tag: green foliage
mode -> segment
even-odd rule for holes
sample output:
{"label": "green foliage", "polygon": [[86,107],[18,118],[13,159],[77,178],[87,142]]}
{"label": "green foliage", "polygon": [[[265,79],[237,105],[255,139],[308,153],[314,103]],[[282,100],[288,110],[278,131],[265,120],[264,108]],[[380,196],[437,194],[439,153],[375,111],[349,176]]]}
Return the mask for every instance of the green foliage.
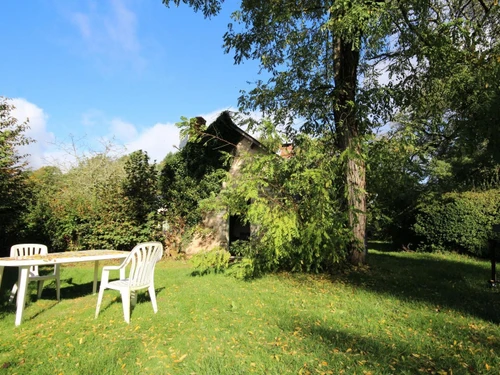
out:
{"label": "green foliage", "polygon": [[233,263],[231,264],[226,272],[228,276],[232,276],[237,279],[246,280],[252,279],[256,273],[254,263],[252,259],[244,257],[245,258],[238,259]]}
{"label": "green foliage", "polygon": [[431,198],[419,204],[414,227],[415,232],[421,239],[420,248],[429,251],[439,251],[443,250],[465,252],[479,256],[487,256],[488,246],[488,240],[491,236],[491,225],[500,221],[500,189],[479,192],[449,193],[440,196]]}
{"label": "green foliage", "polygon": [[[295,140],[293,157],[286,159],[263,150],[259,152],[243,151],[235,158],[240,167],[237,173],[229,174],[224,188],[218,196],[213,195],[201,203],[202,209],[208,211],[225,212],[229,215],[237,215],[252,226],[252,235],[248,246],[235,245],[230,250],[251,261],[251,269],[255,275],[279,269],[317,271],[329,269],[335,264],[344,260],[348,244],[352,238],[352,233],[348,228],[346,214],[342,207],[342,198],[344,194],[344,185],[335,179],[343,165],[342,154],[336,154],[329,149],[329,143],[302,135]],[[281,142],[275,130],[264,121],[262,130],[269,133],[263,133],[261,140],[265,149],[277,149]]]}
{"label": "green foliage", "polygon": [[[366,109],[376,106],[377,96],[372,94],[378,90],[368,83],[373,83],[373,69],[368,69],[373,63],[365,58],[383,50],[389,28],[385,17],[381,22],[381,13],[389,7],[387,2],[357,0],[328,2],[266,1],[242,0],[238,9],[232,15],[233,20],[224,36],[224,47],[227,52],[232,51],[237,65],[248,59],[258,61],[261,69],[269,73],[267,80],[259,80],[250,92],[243,92],[239,99],[240,109],[247,111],[260,111],[272,115],[273,121],[292,135],[298,131],[317,137],[326,137],[341,152],[351,150],[345,154],[347,167],[341,170],[346,185],[343,210],[347,211],[348,225],[352,230],[351,259],[354,263],[363,262],[365,253],[365,168],[360,145],[374,118]],[[165,5],[186,3],[196,11],[202,11],[206,17],[214,16],[220,11],[223,1],[215,0],[162,0]],[[301,126],[296,127],[297,118],[301,118]]]}
{"label": "green foliage", "polygon": [[[208,197],[213,192],[218,192],[222,185],[222,180],[226,174],[225,170],[213,168],[204,164],[203,153],[197,154],[181,150],[174,154],[168,154],[163,163],[164,165],[160,175],[160,189],[162,197],[162,205],[166,210],[167,217],[171,220],[181,217],[187,226],[194,226],[200,221],[201,217],[198,207],[199,201]],[[192,168],[196,166],[196,169],[206,166],[206,174]]]}
{"label": "green foliage", "polygon": [[29,187],[27,183],[27,175],[25,171],[26,163],[24,159],[24,155],[20,155],[16,148],[19,146],[28,144],[31,140],[25,137],[24,133],[28,127],[28,120],[23,123],[19,123],[17,119],[11,116],[11,112],[14,108],[7,98],[0,96],[0,205],[0,255],[7,255],[6,248],[19,240],[18,232],[21,227],[20,217],[26,206],[27,199],[29,195]]}
{"label": "green foliage", "polygon": [[66,244],[61,244],[59,238],[60,222],[58,216],[54,214],[53,208],[58,195],[58,187],[62,182],[63,174],[57,167],[43,167],[29,174],[29,181],[31,193],[31,198],[27,206],[22,215],[23,228],[21,231],[20,236],[24,241],[28,241],[50,245],[50,249],[66,249]]}
{"label": "green foliage", "polygon": [[428,175],[428,166],[423,162],[427,156],[426,150],[418,144],[415,134],[407,129],[407,131],[398,130],[389,132],[381,136],[372,138],[368,144],[368,166],[367,175],[368,197],[368,234],[370,239],[376,239],[391,240],[396,247],[407,246],[414,241],[411,227],[414,222],[415,208],[421,195],[426,191],[426,185],[423,181]]}
{"label": "green foliage", "polygon": [[149,157],[146,152],[139,150],[129,154],[124,166],[126,176],[122,183],[123,193],[130,207],[130,215],[135,216],[136,221],[140,224],[145,222],[149,213],[157,209],[159,205],[157,198],[157,173],[155,164],[149,164]]}
{"label": "green foliage", "polygon": [[422,162],[429,165],[429,182],[442,191],[465,190],[498,184],[498,174],[500,162],[500,129],[498,121],[500,90],[498,83],[500,78],[500,8],[497,1],[438,1],[424,2],[415,0],[396,5],[385,16],[400,17],[402,22],[393,25],[393,31],[399,40],[398,47],[389,55],[391,60],[386,60],[389,73],[394,79],[387,87],[393,102],[389,107],[388,120],[412,131],[416,136],[421,147],[425,148],[429,157]]}
{"label": "green foliage", "polygon": [[[345,210],[350,211],[349,225],[359,240],[364,218],[364,171],[360,149],[353,148],[374,125],[392,124],[397,130],[391,134],[396,138],[371,150],[371,169],[368,185],[371,231],[380,237],[391,238],[400,243],[408,243],[409,230],[415,218],[414,210],[422,194],[498,187],[500,166],[500,129],[498,120],[500,108],[500,7],[497,0],[473,1],[458,0],[442,1],[435,0],[381,1],[352,0],[346,1],[279,1],[241,0],[224,37],[224,50],[234,52],[236,64],[248,59],[259,61],[261,69],[270,73],[268,80],[257,81],[254,88],[240,97],[239,104],[243,110],[261,110],[272,115],[276,122],[293,134],[297,118],[302,119],[300,131],[317,136],[333,136],[338,151],[353,149],[346,156],[360,162],[353,168],[344,170],[345,183],[349,185]],[[208,17],[217,15],[225,2],[221,0],[163,0],[164,5],[185,3]],[[378,77],[386,71],[390,81],[384,84]],[[390,163],[390,149],[396,150],[394,165]]]}
{"label": "green foliage", "polygon": [[167,155],[162,163],[163,165],[160,173],[159,182],[163,205],[169,218],[176,221],[180,216],[188,227],[194,226],[200,221],[201,217],[198,207],[199,202],[213,194],[217,194],[220,190],[227,171],[229,167],[228,159],[230,159],[229,151],[238,143],[240,134],[231,129],[232,120],[228,112],[223,112],[211,126],[207,128],[198,118],[188,120],[184,117],[178,125],[181,129],[181,133],[189,138],[189,142],[180,150],[176,153]]}
{"label": "green foliage", "polygon": [[138,242],[161,240],[162,236],[160,223],[164,219],[157,213],[155,168],[147,163],[147,155],[139,151],[126,158],[117,159],[110,156],[105,151],[90,157],[81,157],[79,163],[64,174],[54,167],[45,167],[33,173],[30,180],[33,186],[33,196],[29,207],[24,214],[25,228],[23,232],[24,238],[38,239],[50,246],[51,251],[62,251],[86,249],[112,249],[129,250]]}
{"label": "green foliage", "polygon": [[195,255],[191,258],[191,262],[194,268],[193,275],[203,275],[211,273],[223,273],[228,267],[229,261],[231,254],[226,250],[219,247],[208,251],[201,252]]}

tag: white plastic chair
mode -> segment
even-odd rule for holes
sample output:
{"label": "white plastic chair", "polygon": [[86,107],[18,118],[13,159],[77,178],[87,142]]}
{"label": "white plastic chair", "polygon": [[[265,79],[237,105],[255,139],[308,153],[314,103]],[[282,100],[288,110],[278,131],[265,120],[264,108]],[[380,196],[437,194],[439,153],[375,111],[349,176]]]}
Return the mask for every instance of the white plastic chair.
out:
{"label": "white plastic chair", "polygon": [[[150,297],[154,312],[157,313],[157,306],[154,283],[154,271],[156,262],[160,260],[163,254],[163,245],[159,242],[149,242],[136,245],[128,256],[120,266],[109,266],[103,267],[98,299],[96,309],[95,318],[98,317],[103,296],[104,289],[112,289],[120,291],[122,299],[124,318],[127,323],[130,323],[130,307],[132,298],[132,307],[136,302],[138,290],[147,289]],[[120,276],[119,280],[109,281],[109,273],[113,270],[120,270]],[[130,266],[128,278],[125,275],[127,266]]]}
{"label": "white plastic chair", "polygon": [[[38,266],[31,266],[29,270],[28,281],[38,281],[38,290],[37,297],[40,298],[45,280],[56,279],[56,292],[57,300],[60,301],[60,272],[59,263],[54,266],[54,272],[46,275],[40,275]],[[48,250],[46,245],[38,244],[18,244],[12,246],[10,252],[10,257],[18,257],[34,255],[48,255]],[[13,286],[9,300],[9,302],[12,302],[18,289],[18,281]]]}

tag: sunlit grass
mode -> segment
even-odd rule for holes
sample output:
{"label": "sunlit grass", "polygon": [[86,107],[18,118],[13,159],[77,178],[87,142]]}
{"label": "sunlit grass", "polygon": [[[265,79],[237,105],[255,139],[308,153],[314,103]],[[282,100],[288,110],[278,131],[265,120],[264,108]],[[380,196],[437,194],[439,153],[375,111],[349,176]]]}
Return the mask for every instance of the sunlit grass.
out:
{"label": "sunlit grass", "polygon": [[124,322],[119,293],[106,290],[100,316],[94,321],[96,296],[91,295],[92,265],[64,267],[62,271],[62,302],[56,303],[54,287],[49,286],[37,302],[34,289],[22,326],[14,327],[15,307],[2,304],[0,315],[0,374],[248,374],[416,374],[461,374],[500,373],[500,361],[497,356],[500,348],[500,291],[488,287],[489,263],[452,255],[371,252],[369,262],[371,266],[335,275],[278,274],[251,281],[239,281],[223,275],[192,277],[190,265],[184,262],[162,261],[155,272],[159,313],[154,314],[147,295],[140,295],[129,326]]}

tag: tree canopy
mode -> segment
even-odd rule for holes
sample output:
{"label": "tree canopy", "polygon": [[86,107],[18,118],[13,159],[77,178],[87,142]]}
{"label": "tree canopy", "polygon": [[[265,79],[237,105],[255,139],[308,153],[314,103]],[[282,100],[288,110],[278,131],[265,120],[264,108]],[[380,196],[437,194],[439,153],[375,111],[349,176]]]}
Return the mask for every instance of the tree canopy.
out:
{"label": "tree canopy", "polygon": [[[254,88],[242,94],[238,102],[242,110],[261,110],[271,118],[275,126],[285,126],[288,133],[293,135],[298,131],[321,138],[331,146],[326,155],[333,158],[343,153],[345,197],[344,206],[353,235],[349,252],[352,263],[364,262],[366,195],[369,191],[372,208],[385,196],[385,207],[394,207],[381,216],[396,215],[411,211],[420,195],[430,187],[444,191],[461,185],[465,188],[498,175],[498,154],[499,42],[499,6],[496,0],[444,0],[377,1],[363,0],[340,1],[242,0],[223,39],[225,52],[233,52],[237,64],[247,59],[258,60],[262,69],[270,73],[269,80],[256,82]],[[402,204],[396,208],[387,193],[391,181],[376,180],[377,173],[371,173],[372,187],[366,186],[365,173],[366,152],[363,145],[378,143],[367,140],[372,130],[382,125],[392,125],[391,133],[382,138],[404,141],[407,146],[399,147],[392,142],[371,148],[371,155],[378,151],[378,161],[371,161],[371,165],[380,173],[391,160],[379,152],[404,150],[399,157],[401,169],[391,168],[401,176],[407,173],[408,177],[395,179],[402,182],[401,188],[411,187],[414,193],[404,197],[398,189],[393,197]],[[166,6],[184,3],[208,17],[216,16],[224,5],[224,0],[162,0]],[[388,74],[389,82],[384,82],[383,73]]]}
{"label": "tree canopy", "polygon": [[20,216],[25,206],[27,196],[26,175],[24,170],[26,166],[26,162],[23,155],[19,153],[18,147],[29,143],[31,141],[23,134],[28,127],[28,119],[23,123],[19,123],[17,119],[12,116],[12,111],[14,107],[7,98],[0,96],[0,196],[2,197],[0,201],[0,246],[8,241],[15,232]]}

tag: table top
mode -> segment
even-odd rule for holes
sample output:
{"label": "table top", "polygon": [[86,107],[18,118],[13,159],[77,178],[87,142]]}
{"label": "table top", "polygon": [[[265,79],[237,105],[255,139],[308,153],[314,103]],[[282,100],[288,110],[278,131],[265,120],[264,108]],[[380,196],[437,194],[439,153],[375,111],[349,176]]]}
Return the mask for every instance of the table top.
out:
{"label": "table top", "polygon": [[104,250],[84,250],[80,251],[63,252],[55,253],[50,253],[47,255],[36,255],[16,257],[0,257],[0,266],[13,266],[17,267],[22,266],[69,263],[80,262],[94,261],[112,259],[120,259],[125,258],[131,253],[128,251]]}

